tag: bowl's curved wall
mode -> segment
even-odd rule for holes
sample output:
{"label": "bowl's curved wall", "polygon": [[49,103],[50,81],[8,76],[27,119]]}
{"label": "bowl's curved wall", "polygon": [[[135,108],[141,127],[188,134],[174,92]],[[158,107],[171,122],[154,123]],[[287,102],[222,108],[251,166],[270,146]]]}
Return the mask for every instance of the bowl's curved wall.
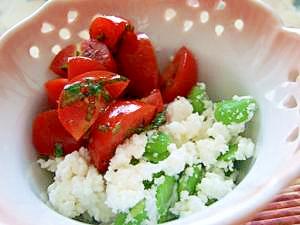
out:
{"label": "bowl's curved wall", "polygon": [[[294,177],[300,172],[300,165],[296,161],[300,159],[299,148],[299,125],[300,83],[297,78],[300,67],[300,38],[296,30],[283,29],[279,20],[269,9],[253,0],[198,0],[177,1],[173,0],[130,0],[126,1],[110,0],[88,0],[61,0],[49,2],[33,16],[12,29],[2,37],[0,44],[0,101],[1,109],[0,128],[1,144],[0,170],[5,178],[0,182],[0,222],[10,224],[52,224],[79,224],[48,209],[32,191],[38,194],[45,183],[39,170],[35,169],[35,157],[31,142],[31,122],[34,115],[40,110],[43,82],[53,76],[48,69],[48,65],[54,53],[61,47],[85,38],[90,21],[97,13],[122,16],[131,19],[139,31],[147,32],[153,41],[159,56],[160,65],[165,65],[177,46],[186,45],[194,52],[199,62],[200,79],[208,84],[210,95],[217,99],[230,96],[236,93],[253,95],[260,105],[260,121],[255,124],[254,131],[260,131],[253,134],[257,139],[257,155],[255,163],[247,176],[233,192],[207,210],[172,223],[173,224],[215,224],[231,224],[244,218],[268,200]],[[34,183],[33,177],[41,178],[39,187],[29,185]]]}

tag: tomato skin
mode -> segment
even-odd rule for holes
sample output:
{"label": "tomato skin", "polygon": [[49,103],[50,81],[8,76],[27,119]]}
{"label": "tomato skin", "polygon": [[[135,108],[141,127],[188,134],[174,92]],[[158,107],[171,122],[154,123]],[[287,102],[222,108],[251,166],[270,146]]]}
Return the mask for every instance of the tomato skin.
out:
{"label": "tomato skin", "polygon": [[68,74],[67,75],[67,70],[68,58],[76,55],[76,51],[77,49],[76,45],[69,45],[60,51],[54,58],[50,66],[50,69],[55,73],[65,78]]}
{"label": "tomato skin", "polygon": [[150,94],[150,95],[146,97],[141,99],[141,101],[146,103],[149,104],[156,106],[156,112],[158,113],[163,111],[164,110],[164,106],[163,99],[161,93],[159,89],[154,89]]}
{"label": "tomato skin", "polygon": [[164,71],[161,77],[160,83],[161,87],[162,95],[165,103],[168,103],[174,100],[178,96],[187,96],[192,87],[197,83],[198,76],[198,72],[197,63],[193,55],[186,47],[182,47],[176,54],[174,59],[168,66]]}
{"label": "tomato skin", "polygon": [[90,58],[79,56],[75,57],[69,58],[68,63],[68,79],[70,80],[77,76],[87,72],[93,71],[106,70],[105,66],[98,61],[95,60]]}
{"label": "tomato skin", "polygon": [[111,53],[105,44],[102,43],[92,39],[90,40],[86,40],[81,42],[80,48],[81,52],[81,56],[85,57],[90,58],[97,61],[103,65],[106,69],[107,70],[111,72],[117,72],[117,68],[116,63]]}
{"label": "tomato skin", "polygon": [[92,160],[94,164],[98,169],[101,173],[105,173],[108,168],[110,159],[112,158],[115,152],[116,147],[120,144],[129,136],[133,133],[134,129],[150,124],[152,120],[155,115],[156,107],[152,105],[144,103],[140,101],[120,101],[112,103],[105,112],[97,121],[91,133],[90,141],[88,147]]}
{"label": "tomato skin", "polygon": [[[69,82],[62,92],[59,99],[58,110],[58,117],[62,124],[69,133],[78,141],[88,130],[94,123],[99,116],[100,112],[104,110],[109,102],[104,98],[102,94],[92,95],[84,96],[84,90],[90,90],[86,88],[84,89],[80,88],[77,94],[73,95],[73,97],[78,97],[79,95],[83,95],[83,98],[78,99],[70,104],[65,104],[66,100],[65,97],[68,96],[68,88],[80,84],[86,84],[87,77],[94,82],[107,81],[116,81],[113,83],[119,83],[119,85],[114,87],[119,89],[117,91],[112,87],[108,87],[112,84],[108,83],[101,88],[107,91],[110,96],[110,100],[112,100],[112,97],[116,98],[118,94],[122,94],[129,82],[128,80],[117,80],[121,77],[119,75],[106,71],[93,71],[77,76]],[[108,91],[112,89],[113,95],[111,95]]]}
{"label": "tomato skin", "polygon": [[55,144],[61,144],[64,152],[64,154],[68,154],[74,151],[79,149],[81,145],[81,141],[76,141],[64,128],[61,124],[58,118],[58,114],[56,110],[51,110],[38,114],[33,123],[33,127],[32,134],[33,143],[38,153],[45,156],[54,156]]}
{"label": "tomato skin", "polygon": [[90,37],[106,44],[110,50],[115,51],[116,47],[117,44],[126,28],[128,21],[125,20],[121,18],[113,16],[101,16],[96,18],[91,22],[90,29],[89,28]]}
{"label": "tomato skin", "polygon": [[147,96],[152,90],[158,88],[159,70],[154,50],[150,40],[145,34],[140,34],[135,37],[135,34],[132,32],[125,32],[118,52],[116,57],[120,74],[124,75],[130,79],[129,91],[130,95],[138,98]]}
{"label": "tomato skin", "polygon": [[64,88],[64,86],[68,83],[68,79],[63,78],[59,78],[59,79],[50,80],[45,83],[44,86],[47,93],[48,99],[49,104],[53,107],[57,107],[58,103],[58,100],[61,93]]}

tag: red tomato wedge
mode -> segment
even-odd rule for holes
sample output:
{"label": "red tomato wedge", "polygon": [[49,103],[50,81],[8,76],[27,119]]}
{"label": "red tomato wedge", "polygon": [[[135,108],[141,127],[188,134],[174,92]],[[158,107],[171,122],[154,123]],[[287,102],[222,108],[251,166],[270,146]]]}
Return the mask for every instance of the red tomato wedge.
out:
{"label": "red tomato wedge", "polygon": [[92,39],[95,39],[107,45],[110,50],[115,51],[116,47],[117,44],[126,28],[127,24],[130,24],[125,20],[121,18],[113,16],[100,16],[96,18],[95,18],[92,23],[91,23],[89,32]]}
{"label": "red tomato wedge", "polygon": [[95,60],[103,65],[106,69],[107,70],[111,72],[116,72],[117,70],[116,63],[111,53],[105,44],[101,43],[96,40],[88,40],[81,42],[80,48],[81,52],[81,56],[83,56]]}
{"label": "red tomato wedge", "polygon": [[146,97],[141,99],[141,101],[146,103],[149,104],[156,106],[156,112],[158,113],[163,111],[164,109],[164,105],[162,96],[160,90],[156,89],[154,89],[150,94],[150,95]]}
{"label": "red tomato wedge", "polygon": [[178,96],[186,96],[192,88],[197,82],[198,77],[197,76],[198,72],[197,65],[196,61],[193,55],[186,47],[182,47],[176,54],[174,59],[171,63],[165,70],[162,75],[160,82],[162,95],[165,103],[168,103],[174,100]]}
{"label": "red tomato wedge", "polygon": [[[94,123],[98,117],[99,113],[104,110],[108,103],[112,100],[112,96],[116,97],[122,93],[128,85],[129,81],[125,77],[106,71],[92,71],[78,76],[71,80],[65,87],[60,96],[58,109],[59,119],[67,131],[78,141]],[[117,90],[109,86],[115,83],[119,83],[119,85],[114,87],[119,89]],[[112,90],[113,95],[107,90]]]}
{"label": "red tomato wedge", "polygon": [[76,51],[77,49],[76,45],[69,45],[60,51],[54,58],[50,66],[50,69],[55,73],[63,77],[67,77],[68,73],[67,74],[68,68],[68,58],[76,55]]}
{"label": "red tomato wedge", "polygon": [[105,112],[97,121],[91,133],[90,144],[89,142],[88,148],[93,162],[100,172],[103,173],[107,170],[110,160],[113,156],[115,152],[116,147],[124,141],[127,137],[131,135],[136,128],[144,127],[151,123],[152,120],[155,115],[156,107],[152,105],[144,103],[140,101],[118,101],[120,102],[115,102],[110,105]]}
{"label": "red tomato wedge", "polygon": [[44,86],[46,90],[48,98],[48,101],[51,106],[56,107],[57,107],[58,103],[58,100],[61,93],[64,88],[64,86],[68,83],[68,79],[63,78],[59,78],[59,79],[50,80],[45,83]]}
{"label": "red tomato wedge", "polygon": [[70,80],[76,77],[77,76],[87,72],[101,70],[106,70],[105,66],[101,63],[100,62],[90,58],[79,56],[75,57],[69,58],[68,63],[68,79]]}
{"label": "red tomato wedge", "polygon": [[38,153],[42,155],[49,156],[55,156],[55,150],[58,146],[62,149],[64,154],[68,154],[73,151],[78,150],[81,145],[80,141],[76,141],[65,129],[60,122],[58,118],[58,114],[56,110],[49,111],[43,112],[36,117],[33,123],[33,131],[32,135],[33,143]]}
{"label": "red tomato wedge", "polygon": [[135,38],[135,34],[132,32],[125,32],[118,52],[117,53],[117,61],[119,68],[120,74],[124,75],[130,79],[129,92],[131,95],[139,98],[149,95],[152,90],[158,87],[159,74],[159,70],[154,50],[150,40],[145,34],[140,34]]}

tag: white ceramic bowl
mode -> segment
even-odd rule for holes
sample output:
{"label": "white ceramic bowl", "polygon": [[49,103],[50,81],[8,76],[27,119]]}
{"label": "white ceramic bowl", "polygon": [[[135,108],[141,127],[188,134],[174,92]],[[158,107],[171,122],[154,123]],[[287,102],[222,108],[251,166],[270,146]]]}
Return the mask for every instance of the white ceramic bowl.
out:
{"label": "white ceramic bowl", "polygon": [[0,153],[0,169],[1,173],[0,192],[0,223],[12,225],[42,225],[80,224],[58,214],[41,201],[47,182],[45,175],[37,166],[35,152],[31,143],[31,127],[32,119],[37,112],[42,110],[42,103],[45,99],[43,88],[43,82],[55,76],[47,69],[52,57],[59,47],[78,41],[86,36],[86,30],[91,20],[97,13],[120,16],[131,19],[139,31],[146,32],[152,39],[157,50],[161,65],[165,65],[176,48],[185,45],[192,49],[199,62],[200,79],[208,84],[209,94],[215,99],[230,97],[234,94],[249,94],[257,99],[260,109],[255,121],[250,129],[250,134],[257,142],[256,155],[249,173],[234,191],[208,209],[183,219],[171,223],[174,224],[237,224],[243,221],[300,173],[299,132],[300,83],[298,77],[300,66],[300,38],[296,30],[283,28],[278,18],[265,6],[253,0],[230,0],[226,1],[214,0],[163,0],[101,0],[58,0],[48,2],[35,14],[12,29],[2,37],[0,44],[0,134],[1,138]]}

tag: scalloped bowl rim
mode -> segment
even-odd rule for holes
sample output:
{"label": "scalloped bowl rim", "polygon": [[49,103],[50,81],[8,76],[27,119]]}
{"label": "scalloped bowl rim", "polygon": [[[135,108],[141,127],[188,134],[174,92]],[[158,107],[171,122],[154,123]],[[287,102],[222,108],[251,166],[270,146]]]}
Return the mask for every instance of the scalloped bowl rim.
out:
{"label": "scalloped bowl rim", "polygon": [[[300,160],[300,154],[296,154],[294,160],[290,164],[288,169],[279,173],[277,177],[270,180],[269,182],[265,183],[264,187],[257,191],[252,197],[246,201],[242,202],[242,204],[235,208],[235,212],[231,212],[227,210],[226,213],[217,216],[222,219],[214,218],[208,218],[202,222],[204,224],[218,224],[221,220],[226,221],[226,224],[238,223],[248,218],[249,214],[255,212],[259,208],[265,203],[271,200],[274,195],[275,194],[281,191],[284,187],[288,185],[291,180],[297,177],[300,173],[300,164],[296,162]],[[43,13],[52,5],[54,1],[49,1],[33,14],[27,18],[23,20],[11,28],[1,36],[0,47],[0,52],[4,47],[7,42],[22,26],[30,24],[35,18]],[[273,18],[277,20],[278,25],[283,32],[288,32],[292,31],[296,33],[300,31],[296,29],[292,30],[293,29],[284,28],[277,16],[273,14],[269,8],[262,2],[260,1],[256,4],[261,4],[261,6],[270,17],[271,14]],[[197,221],[193,221],[188,219],[186,221],[190,224],[197,224]],[[181,220],[177,221],[171,223],[173,224],[179,224],[183,221]],[[300,40],[300,36],[296,37]],[[0,205],[0,209],[4,206]],[[66,2],[68,0],[63,0]],[[1,215],[1,209],[0,212]],[[1,218],[0,221],[1,224]]]}

